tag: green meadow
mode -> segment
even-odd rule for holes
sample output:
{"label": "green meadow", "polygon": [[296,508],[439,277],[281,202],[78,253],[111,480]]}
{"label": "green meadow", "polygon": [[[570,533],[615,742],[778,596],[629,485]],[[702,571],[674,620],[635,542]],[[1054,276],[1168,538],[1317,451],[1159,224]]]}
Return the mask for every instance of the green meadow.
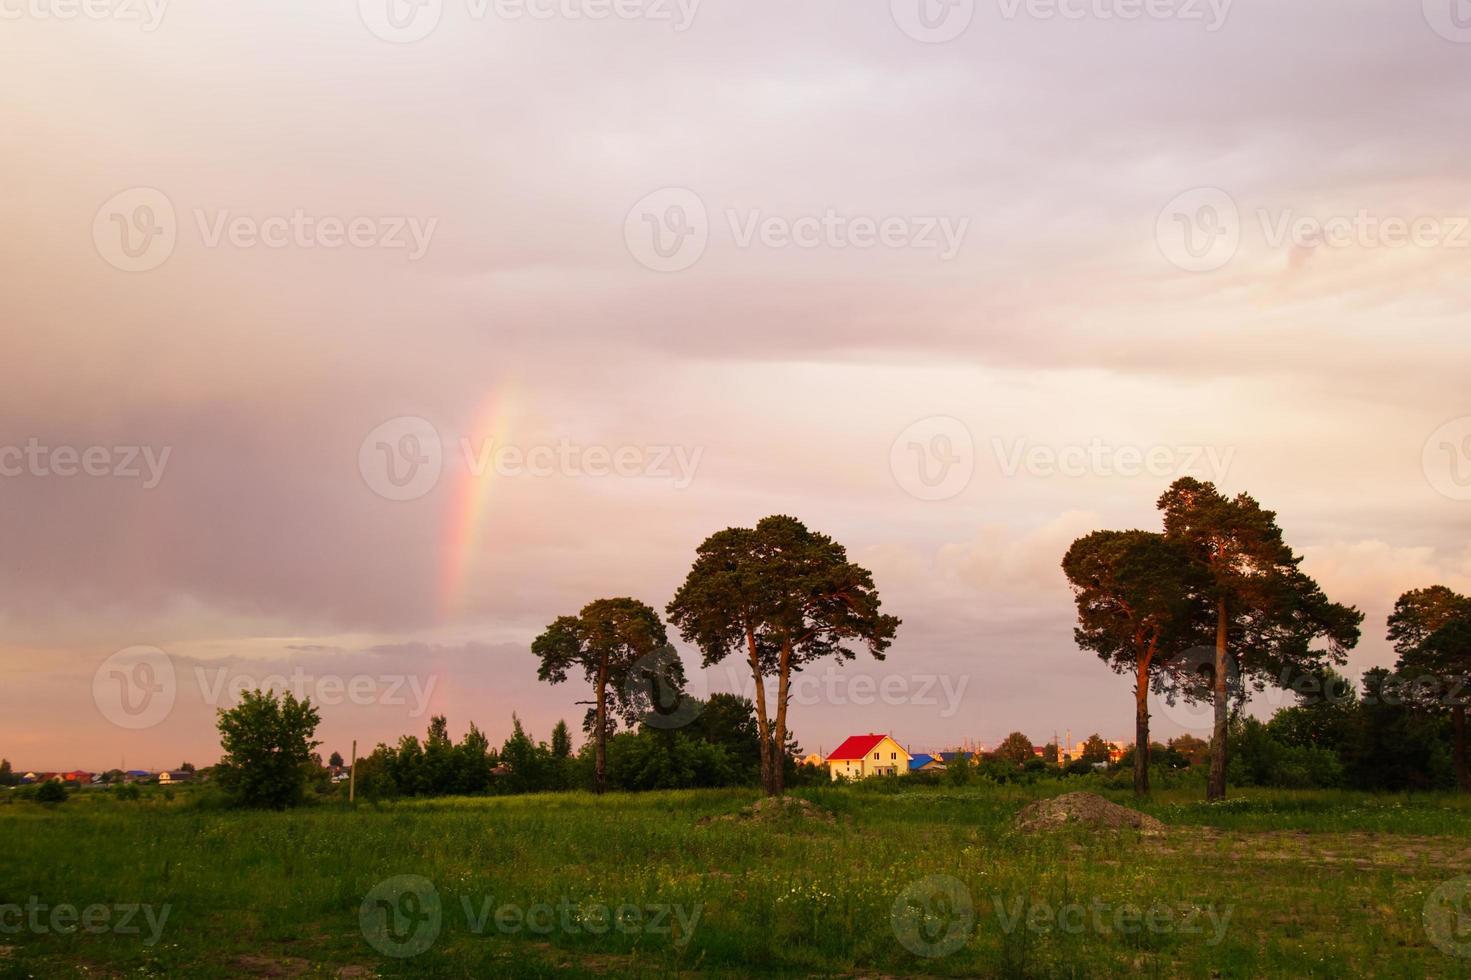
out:
{"label": "green meadow", "polygon": [[[1223,804],[1204,804],[1198,787],[1165,790],[1141,807],[1170,826],[1162,837],[1076,830],[1025,836],[1010,829],[1014,814],[1030,799],[1084,786],[1079,780],[1030,786],[902,786],[891,780],[797,791],[836,818],[727,819],[758,799],[748,790],[542,795],[307,807],[287,812],[223,811],[188,793],[126,801],[87,791],[56,807],[11,801],[0,809],[0,977],[111,976],[741,976],[757,970],[791,976],[1320,976],[1471,977],[1471,913],[1455,879],[1471,873],[1471,806],[1461,797],[1245,789]],[[1090,787],[1127,806],[1132,799],[1100,782]]]}

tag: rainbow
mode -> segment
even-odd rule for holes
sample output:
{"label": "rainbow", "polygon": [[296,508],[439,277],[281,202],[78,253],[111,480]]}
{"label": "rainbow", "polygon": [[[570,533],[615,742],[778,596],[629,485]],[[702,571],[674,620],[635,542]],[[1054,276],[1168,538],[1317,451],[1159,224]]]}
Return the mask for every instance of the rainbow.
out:
{"label": "rainbow", "polygon": [[496,478],[491,451],[507,442],[515,391],[505,386],[485,399],[468,434],[452,446],[445,446],[446,466],[457,480],[445,526],[439,594],[441,616],[446,619],[452,618],[462,609],[470,576],[480,554]]}

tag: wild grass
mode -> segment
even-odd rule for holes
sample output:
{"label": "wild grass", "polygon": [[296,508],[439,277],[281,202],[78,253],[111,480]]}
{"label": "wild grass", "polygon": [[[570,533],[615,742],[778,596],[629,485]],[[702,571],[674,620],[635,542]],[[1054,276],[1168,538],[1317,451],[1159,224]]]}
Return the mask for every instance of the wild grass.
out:
{"label": "wild grass", "polygon": [[[1168,788],[1140,807],[1171,825],[1165,838],[1080,832],[1025,837],[1009,830],[1012,816],[1030,799],[1080,787],[1071,781],[1021,786],[852,786],[803,789],[799,794],[837,815],[837,822],[712,820],[752,804],[755,792],[730,790],[611,795],[562,794],[312,807],[285,813],[221,811],[198,805],[190,794],[125,802],[85,791],[55,809],[29,803],[0,806],[0,904],[167,905],[171,911],[159,943],[142,936],[24,929],[0,933],[0,976],[547,976],[750,975],[1113,976],[1124,972],[1163,976],[1469,976],[1471,959],[1449,955],[1434,946],[1421,921],[1427,897],[1441,882],[1471,873],[1471,812],[1465,800],[1441,796],[1376,796],[1345,792],[1245,790],[1224,804],[1204,805],[1195,787]],[[383,954],[366,941],[358,918],[366,895],[380,882],[404,874],[431,881],[440,902],[440,933],[425,952],[405,959]],[[588,930],[588,909],[673,906],[698,917],[689,931]],[[895,902],[908,893],[930,916],[916,920],[929,953],[949,934],[962,940],[940,956],[917,955],[895,936]],[[502,908],[563,907],[575,928],[505,928],[480,914]],[[953,896],[934,891],[954,878],[971,907],[971,927]],[[1130,796],[1099,781],[1092,787],[1127,805]],[[1126,929],[1151,909],[1160,928]]]}

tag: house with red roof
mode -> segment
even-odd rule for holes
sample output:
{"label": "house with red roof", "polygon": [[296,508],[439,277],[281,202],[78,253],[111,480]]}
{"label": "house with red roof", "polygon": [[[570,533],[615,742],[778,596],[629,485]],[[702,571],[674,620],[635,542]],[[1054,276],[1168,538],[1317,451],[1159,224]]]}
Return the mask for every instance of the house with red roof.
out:
{"label": "house with red roof", "polygon": [[856,779],[879,775],[907,774],[909,770],[910,754],[888,734],[869,733],[847,737],[826,760],[832,780],[843,778]]}

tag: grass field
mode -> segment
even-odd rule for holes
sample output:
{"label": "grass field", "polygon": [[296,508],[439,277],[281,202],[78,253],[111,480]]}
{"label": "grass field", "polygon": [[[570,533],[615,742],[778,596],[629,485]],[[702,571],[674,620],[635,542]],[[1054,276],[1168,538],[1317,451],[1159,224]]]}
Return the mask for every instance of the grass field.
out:
{"label": "grass field", "polygon": [[[1456,932],[1454,878],[1471,873],[1471,809],[1464,800],[1440,796],[1393,797],[1331,792],[1242,791],[1224,805],[1206,806],[1195,789],[1165,791],[1142,808],[1171,825],[1162,839],[1115,832],[1020,836],[1009,829],[1012,816],[1030,797],[1063,791],[1054,782],[1033,787],[833,787],[799,792],[838,817],[834,823],[788,818],[772,822],[699,819],[737,812],[757,798],[748,791],[692,791],[604,797],[572,794],[308,808],[288,813],[226,812],[198,807],[185,795],[126,802],[87,792],[54,809],[22,802],[0,807],[0,976],[344,976],[743,975],[757,970],[785,975],[1084,976],[1471,976],[1471,913]],[[1444,947],[1460,941],[1464,957],[1438,947],[1424,920],[1428,900]],[[64,930],[92,906],[88,927]]]}

